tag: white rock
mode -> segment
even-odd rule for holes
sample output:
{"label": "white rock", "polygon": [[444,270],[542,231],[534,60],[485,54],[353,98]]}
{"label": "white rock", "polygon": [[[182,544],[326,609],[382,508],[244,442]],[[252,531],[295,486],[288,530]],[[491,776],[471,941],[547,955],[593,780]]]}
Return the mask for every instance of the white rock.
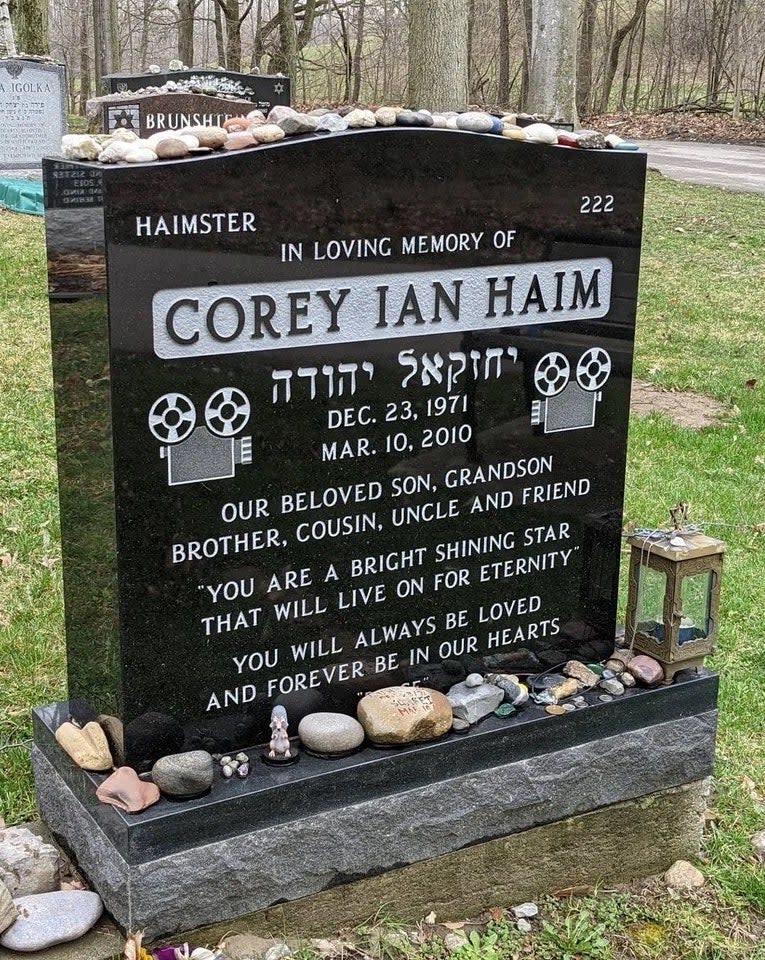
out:
{"label": "white rock", "polygon": [[484,682],[483,676],[479,673],[470,673],[466,678],[464,682],[466,686],[471,687],[477,687],[481,686]]}
{"label": "white rock", "polygon": [[104,163],[115,163],[125,161],[128,155],[134,148],[134,144],[119,140],[115,140],[106,146],[101,152],[98,157],[99,162]]}
{"label": "white rock", "polygon": [[158,158],[156,153],[148,147],[140,146],[142,147],[137,147],[128,153],[125,159],[128,163],[144,163],[156,161]]}
{"label": "white rock", "polygon": [[137,141],[139,139],[138,135],[133,131],[121,128],[117,128],[110,134],[112,139],[130,143]]}
{"label": "white rock", "polygon": [[395,125],[397,116],[395,108],[389,107],[380,107],[375,113],[375,117],[377,125],[385,127]]}
{"label": "white rock", "polygon": [[277,943],[265,952],[263,960],[283,960],[286,958],[291,956],[292,952],[289,946],[284,943]]}
{"label": "white rock", "polygon": [[0,881],[4,882],[13,897],[21,897],[34,894],[46,893],[58,889],[60,870],[60,855],[56,848],[25,828],[19,827],[11,827],[0,832]]}
{"label": "white rock", "polygon": [[101,150],[101,148],[97,141],[90,135],[66,135],[62,137],[61,146],[61,153],[66,159],[75,160],[96,160]]}
{"label": "white rock", "polygon": [[21,952],[33,952],[46,949],[54,945],[79,939],[93,927],[102,914],[103,906],[98,894],[88,891],[59,891],[18,898],[14,901],[20,913],[19,919],[0,937],[0,947]]}
{"label": "white rock", "polygon": [[433,126],[437,128],[448,128],[448,118],[441,114],[433,114]]}
{"label": "white rock", "polygon": [[347,129],[348,125],[345,119],[338,114],[329,112],[318,119],[317,126],[317,132],[322,133],[326,133],[341,132]]}
{"label": "white rock", "polygon": [[452,932],[448,932],[444,938],[443,943],[445,948],[451,953],[463,948],[467,942],[467,938],[464,933]]}
{"label": "white rock", "polygon": [[532,925],[528,920],[524,918],[518,919],[516,926],[520,933],[527,934],[532,931]]}
{"label": "white rock", "polygon": [[493,128],[494,123],[492,118],[489,114],[470,111],[459,115],[456,119],[456,125],[458,129],[474,132],[483,133],[490,132]]}
{"label": "white rock", "polygon": [[558,136],[556,130],[548,124],[542,123],[534,123],[523,128],[526,140],[532,142],[548,144],[557,144],[558,140]]}
{"label": "white rock", "polygon": [[177,137],[191,149],[197,149],[200,145],[200,140],[196,136],[189,134],[181,134]]}
{"label": "white rock", "polygon": [[524,918],[528,919],[537,916],[539,912],[537,904],[531,902],[527,902],[511,908],[513,915],[518,919]]}
{"label": "white rock", "polygon": [[344,753],[358,748],[363,742],[365,734],[362,725],[354,718],[343,714],[331,712],[319,712],[308,715],[301,720],[298,726],[298,735],[306,748],[317,753],[331,754]]}

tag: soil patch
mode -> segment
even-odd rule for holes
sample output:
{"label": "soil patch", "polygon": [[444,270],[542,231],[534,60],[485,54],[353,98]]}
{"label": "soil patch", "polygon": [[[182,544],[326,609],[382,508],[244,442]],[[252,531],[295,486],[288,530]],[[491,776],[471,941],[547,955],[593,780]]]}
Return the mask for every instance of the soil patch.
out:
{"label": "soil patch", "polygon": [[631,402],[631,411],[638,416],[648,416],[655,413],[662,413],[678,425],[685,428],[698,430],[719,425],[728,413],[728,408],[721,402],[709,397],[689,392],[676,392],[667,390],[650,383],[635,379],[633,383]]}
{"label": "soil patch", "polygon": [[765,145],[765,118],[735,120],[728,113],[712,113],[699,110],[659,113],[610,113],[590,117],[581,125],[607,132],[613,132],[624,138],[674,140],[681,141]]}

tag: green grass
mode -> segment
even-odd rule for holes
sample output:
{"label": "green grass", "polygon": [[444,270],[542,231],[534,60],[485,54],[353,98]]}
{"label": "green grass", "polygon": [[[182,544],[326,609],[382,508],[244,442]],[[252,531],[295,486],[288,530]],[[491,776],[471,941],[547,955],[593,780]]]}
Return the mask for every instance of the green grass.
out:
{"label": "green grass", "polygon": [[[719,647],[713,665],[722,672],[720,733],[713,824],[708,832],[702,863],[709,885],[693,901],[669,897],[661,890],[634,889],[627,894],[594,896],[578,902],[545,901],[542,911],[550,931],[537,922],[533,942],[538,957],[592,956],[708,960],[765,957],[765,948],[755,947],[748,932],[765,910],[765,869],[754,864],[749,836],[765,824],[765,535],[755,530],[765,519],[765,198],[673,183],[652,175],[649,181],[635,374],[666,388],[705,393],[724,402],[731,412],[719,426],[694,433],[658,415],[632,421],[630,439],[626,518],[651,526],[667,521],[666,508],[680,498],[691,502],[694,518],[728,543]],[[52,403],[42,222],[33,218],[0,213],[0,328],[2,332],[0,458],[0,813],[12,824],[35,814],[27,750],[3,748],[30,737],[29,708],[64,696],[64,657]],[[515,932],[499,930],[490,943],[472,942],[464,960],[508,960],[518,954]],[[424,959],[449,955],[435,946],[421,949]]]}

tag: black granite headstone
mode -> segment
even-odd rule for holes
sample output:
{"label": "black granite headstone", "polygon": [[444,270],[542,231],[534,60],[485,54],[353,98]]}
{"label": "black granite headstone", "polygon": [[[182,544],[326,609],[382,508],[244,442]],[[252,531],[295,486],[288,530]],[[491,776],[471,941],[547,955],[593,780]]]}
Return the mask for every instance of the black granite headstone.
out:
{"label": "black granite headstone", "polygon": [[161,87],[170,80],[182,87],[187,86],[197,88],[207,93],[218,92],[233,95],[238,98],[251,100],[257,108],[267,112],[275,105],[291,105],[291,79],[285,76],[273,75],[248,74],[225,70],[212,70],[200,68],[175,71],[134,74],[110,74],[103,78],[105,93],[110,94],[139,90],[149,87]]}
{"label": "black granite headstone", "polygon": [[[147,714],[165,714],[183,724],[186,746],[223,750],[266,741],[272,705],[285,703],[293,723],[316,708],[352,712],[361,693],[392,684],[418,683],[444,689],[473,671],[539,672],[575,656],[591,661],[611,651],[615,625],[626,444],[644,188],[645,156],[540,146],[449,130],[377,129],[165,164],[101,168],[107,286],[95,297],[52,302],[70,695],[142,729]],[[61,169],[96,171],[94,165],[45,163],[49,198]],[[71,259],[59,245],[50,256],[52,287]]]}

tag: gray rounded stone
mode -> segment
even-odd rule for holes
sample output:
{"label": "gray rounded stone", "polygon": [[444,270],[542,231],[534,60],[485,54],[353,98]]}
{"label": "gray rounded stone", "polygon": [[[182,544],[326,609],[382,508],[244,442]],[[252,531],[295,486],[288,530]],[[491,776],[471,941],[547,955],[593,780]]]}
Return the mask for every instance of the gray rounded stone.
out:
{"label": "gray rounded stone", "polygon": [[482,675],[478,673],[470,673],[466,678],[464,682],[466,686],[471,687],[479,687],[484,683],[484,679]]}
{"label": "gray rounded stone", "polygon": [[85,935],[99,919],[104,908],[98,894],[88,891],[58,891],[19,898],[14,901],[21,915],[0,938],[0,945],[6,949],[22,952],[33,952],[43,950],[55,945],[76,940]]}
{"label": "gray rounded stone", "polygon": [[12,897],[21,897],[54,891],[58,889],[60,877],[60,856],[57,849],[24,827],[10,827],[0,831],[0,881],[6,884]]}
{"label": "gray rounded stone", "polygon": [[171,797],[186,798],[197,796],[206,792],[212,785],[214,777],[214,762],[211,755],[205,751],[198,750],[166,756],[158,760],[152,768],[152,779],[161,792]]}
{"label": "gray rounded stone", "polygon": [[0,934],[6,930],[17,920],[19,915],[8,887],[0,880]]}
{"label": "gray rounded stone", "polygon": [[303,744],[307,749],[317,753],[330,754],[344,753],[357,749],[363,742],[365,734],[363,726],[354,718],[343,714],[331,712],[318,712],[305,716],[298,725],[298,734]]}
{"label": "gray rounded stone", "polygon": [[325,133],[342,132],[348,128],[348,124],[345,119],[336,113],[327,113],[318,119],[316,130],[320,133]]}
{"label": "gray rounded stone", "polygon": [[472,132],[483,133],[487,133],[491,131],[494,125],[492,117],[488,113],[470,112],[459,115],[456,119],[456,125],[458,129]]}

